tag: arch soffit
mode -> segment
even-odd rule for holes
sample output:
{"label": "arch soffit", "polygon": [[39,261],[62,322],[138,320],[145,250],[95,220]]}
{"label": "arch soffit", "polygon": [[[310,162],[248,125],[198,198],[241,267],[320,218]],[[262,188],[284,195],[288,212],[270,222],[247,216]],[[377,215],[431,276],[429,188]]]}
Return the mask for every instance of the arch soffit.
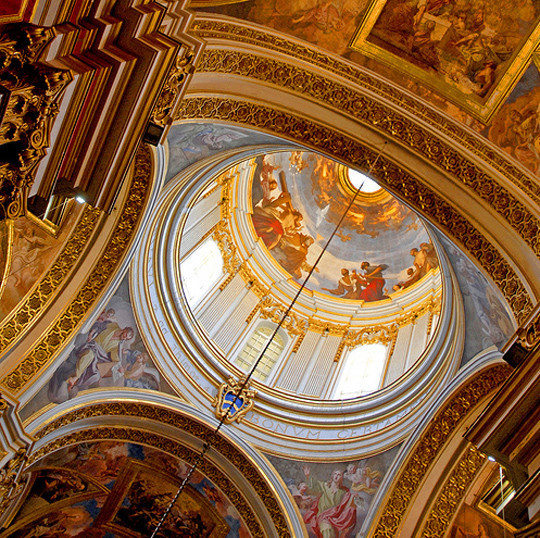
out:
{"label": "arch soffit", "polygon": [[[459,501],[487,458],[468,443],[465,449],[461,443],[464,425],[474,417],[482,405],[500,386],[512,372],[512,368],[505,363],[496,363],[487,366],[468,377],[449,394],[434,416],[429,419],[423,429],[410,448],[404,461],[400,462],[391,487],[379,505],[369,534],[369,538],[386,538],[390,536],[409,536],[419,520],[425,531],[433,521],[433,515],[429,512],[432,505],[436,517],[442,518],[435,527],[446,530],[445,524],[450,521],[458,507]],[[433,480],[438,480],[442,488],[438,496],[428,502],[432,489]],[[452,487],[451,503],[446,496],[441,500],[443,493]],[[455,463],[449,469],[441,463],[441,458]],[[412,508],[422,512],[412,515]],[[441,535],[425,533],[427,537]],[[446,470],[440,475],[442,469]]]}
{"label": "arch soffit", "polygon": [[[115,440],[136,443],[161,450],[192,465],[198,458],[203,444],[210,442],[213,448],[200,463],[198,469],[219,487],[226,492],[254,536],[268,536],[269,532],[277,536],[294,535],[294,530],[299,524],[291,521],[283,504],[280,494],[263,473],[257,463],[238,445],[222,433],[216,434],[215,427],[179,410],[160,406],[153,402],[134,401],[130,399],[123,401],[94,402],[76,409],[70,408],[34,433],[36,449],[29,456],[27,469],[34,465],[51,452],[76,444],[104,440]],[[239,471],[245,481],[241,487],[231,476],[238,476]]]}
{"label": "arch soffit", "polygon": [[[270,59],[261,48],[258,54],[246,51],[227,40],[227,50],[215,38],[208,45],[176,120],[187,121],[212,121],[239,125],[264,131],[316,150],[350,166],[371,171],[378,181],[442,230],[468,253],[500,289],[520,324],[527,318],[540,293],[540,282],[531,275],[530,267],[537,265],[540,246],[537,236],[540,225],[535,184],[498,151],[485,141],[390,85],[392,100],[372,95],[370,88],[360,86],[366,75],[353,85],[332,73],[320,74],[321,52],[317,57],[320,65],[293,64],[284,57]],[[226,23],[227,37],[234,40],[236,27],[230,21]],[[407,104],[405,112],[395,108],[399,96]],[[333,57],[327,60],[333,65],[341,63]],[[194,30],[200,33],[201,20]],[[209,39],[211,32],[203,33]],[[288,41],[280,36],[281,43]]]}

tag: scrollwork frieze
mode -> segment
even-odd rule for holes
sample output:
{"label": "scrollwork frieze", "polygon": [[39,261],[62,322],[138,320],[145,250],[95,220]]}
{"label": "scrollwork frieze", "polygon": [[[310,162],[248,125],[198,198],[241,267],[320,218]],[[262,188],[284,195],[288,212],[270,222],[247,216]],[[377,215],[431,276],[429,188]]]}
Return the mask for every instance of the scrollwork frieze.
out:
{"label": "scrollwork frieze", "polygon": [[152,112],[152,122],[163,127],[168,126],[172,121],[172,116],[186,88],[189,76],[194,70],[193,62],[196,57],[191,47],[182,44],[162,90],[160,94],[157,102]]}
{"label": "scrollwork frieze", "polygon": [[24,480],[22,480],[22,470],[25,466],[27,462],[27,448],[20,448],[0,471],[0,514],[4,514],[10,505],[21,493],[24,488]]}
{"label": "scrollwork frieze", "polygon": [[350,348],[356,347],[360,345],[379,343],[386,344],[391,343],[395,337],[399,329],[399,325],[396,322],[389,325],[375,325],[356,330],[350,330],[344,339],[344,344]]}
{"label": "scrollwork frieze", "polygon": [[183,120],[195,120],[199,119],[225,121],[258,128],[317,149],[356,167],[368,169],[373,165],[372,174],[380,183],[407,200],[416,210],[435,221],[451,237],[474,257],[490,276],[500,289],[519,322],[523,321],[532,310],[532,302],[525,287],[512,267],[490,241],[475,228],[467,219],[445,200],[413,176],[385,157],[368,148],[359,142],[329,127],[290,113],[257,103],[217,97],[210,98],[200,97],[186,98],[182,104],[181,113]]}
{"label": "scrollwork frieze", "polygon": [[38,58],[45,47],[53,38],[55,34],[54,29],[25,24],[3,26],[0,35],[0,85],[4,91],[5,106],[0,126],[0,145],[3,157],[0,167],[0,219],[14,219],[24,214],[26,210],[26,198],[34,180],[35,172],[40,161],[45,155],[53,122],[59,110],[59,100],[72,77],[69,71],[57,69],[39,63]]}
{"label": "scrollwork frieze", "polygon": [[[540,195],[537,184],[528,174],[524,173],[504,156],[493,150],[480,136],[473,134],[432,107],[427,107],[412,96],[387,83],[379,77],[373,76],[360,67],[344,61],[337,57],[328,55],[324,52],[261,29],[255,29],[230,21],[198,17],[191,28],[198,36],[208,40],[221,40],[234,41],[274,50],[303,61],[312,66],[321,67],[393,103],[401,110],[409,111],[480,157],[489,160],[490,164],[530,196],[536,203],[540,202]],[[446,164],[452,168],[456,162],[450,157]],[[206,48],[206,58],[210,57],[212,49]],[[373,117],[381,119],[385,116],[378,114]],[[414,137],[419,143],[421,141],[415,132]],[[203,57],[203,63],[207,60]]]}
{"label": "scrollwork frieze", "polygon": [[[280,323],[287,310],[284,306],[279,303],[274,301],[269,297],[264,297],[260,303],[260,316],[264,319],[268,319],[277,324]],[[298,336],[304,334],[307,328],[307,322],[295,313],[291,311],[285,317],[281,326],[289,333],[290,336]]]}
{"label": "scrollwork frieze", "polygon": [[465,453],[454,468],[445,483],[427,517],[422,534],[422,538],[443,538],[447,533],[454,515],[468,488],[478,474],[482,466],[486,460],[486,456],[471,445],[467,449]]}

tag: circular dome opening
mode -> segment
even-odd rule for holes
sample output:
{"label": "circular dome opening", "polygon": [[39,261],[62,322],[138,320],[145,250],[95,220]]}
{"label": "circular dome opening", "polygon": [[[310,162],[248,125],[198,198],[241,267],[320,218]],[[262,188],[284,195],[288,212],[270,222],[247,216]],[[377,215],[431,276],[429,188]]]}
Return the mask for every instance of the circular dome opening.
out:
{"label": "circular dome opening", "polygon": [[[368,177],[312,152],[274,152],[250,158],[228,169],[203,190],[190,210],[180,243],[180,274],[185,299],[199,328],[221,365],[236,377],[249,375],[253,382],[277,392],[324,400],[352,399],[371,394],[394,383],[417,361],[435,332],[442,289],[437,255],[426,229],[419,217]],[[347,211],[352,194],[347,179],[364,192],[380,192],[375,196],[359,197]],[[304,282],[305,286],[286,319],[281,319]],[[214,231],[207,226],[219,220]],[[333,240],[325,247],[334,232]]]}
{"label": "circular dome opening", "polygon": [[[254,391],[254,405],[242,420],[241,426],[257,442],[273,446],[284,437],[301,446],[307,431],[331,453],[334,442],[344,447],[343,428],[348,424],[347,451],[370,445],[374,438],[394,440],[390,425],[395,421],[404,429],[426,395],[439,383],[459,357],[446,353],[451,327],[458,308],[451,290],[452,278],[441,271],[435,247],[422,220],[385,190],[357,197],[305,288],[300,287],[354,195],[346,167],[312,152],[269,149],[266,153],[250,148],[226,157],[212,168],[190,170],[170,182],[150,231],[145,252],[139,257],[134,289],[144,297],[138,314],[155,349],[159,349],[168,378],[196,405],[207,409],[228,384],[241,383],[249,375],[249,389]],[[354,287],[339,289],[345,268],[350,276],[356,274]],[[299,297],[286,317],[282,318],[297,293]]]}
{"label": "circular dome opening", "polygon": [[373,180],[366,175],[358,171],[348,168],[348,177],[350,182],[355,189],[360,189],[360,192],[367,193],[367,194],[377,192],[382,188]]}

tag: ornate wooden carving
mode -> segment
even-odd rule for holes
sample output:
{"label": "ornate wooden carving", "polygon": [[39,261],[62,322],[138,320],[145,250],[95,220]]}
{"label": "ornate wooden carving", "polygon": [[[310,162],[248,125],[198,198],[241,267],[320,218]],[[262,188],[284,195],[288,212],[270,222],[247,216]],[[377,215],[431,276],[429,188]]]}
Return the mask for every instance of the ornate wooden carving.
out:
{"label": "ornate wooden carving", "polygon": [[54,36],[54,30],[26,24],[5,26],[0,33],[0,109],[1,113],[0,136],[0,220],[17,218],[25,213],[27,194],[33,182],[37,166],[45,154],[49,143],[49,135],[54,119],[58,112],[58,104],[63,92],[71,78],[69,71],[57,69],[38,63],[38,59],[45,48]]}

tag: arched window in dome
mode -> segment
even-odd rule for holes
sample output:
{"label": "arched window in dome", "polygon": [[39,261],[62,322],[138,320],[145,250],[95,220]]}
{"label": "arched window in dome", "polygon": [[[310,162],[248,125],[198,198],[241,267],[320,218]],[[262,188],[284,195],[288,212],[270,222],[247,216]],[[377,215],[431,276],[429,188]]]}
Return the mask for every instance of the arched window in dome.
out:
{"label": "arched window in dome", "polygon": [[180,263],[180,270],[183,286],[188,302],[192,306],[197,303],[208,293],[223,274],[223,259],[218,246],[212,238],[208,238],[203,242],[190,254]]}
{"label": "arched window in dome", "polygon": [[383,344],[378,343],[376,344],[370,344],[360,345],[351,350],[346,356],[333,398],[336,399],[345,399],[357,397],[377,391],[380,387],[381,381],[388,352],[387,346]]}
{"label": "arched window in dome", "polygon": [[[259,325],[253,332],[235,360],[235,364],[245,371],[249,372],[270,338],[274,332],[274,328],[264,325]],[[285,347],[285,341],[278,332],[274,337],[265,353],[254,372],[253,377],[261,381],[266,381]]]}

